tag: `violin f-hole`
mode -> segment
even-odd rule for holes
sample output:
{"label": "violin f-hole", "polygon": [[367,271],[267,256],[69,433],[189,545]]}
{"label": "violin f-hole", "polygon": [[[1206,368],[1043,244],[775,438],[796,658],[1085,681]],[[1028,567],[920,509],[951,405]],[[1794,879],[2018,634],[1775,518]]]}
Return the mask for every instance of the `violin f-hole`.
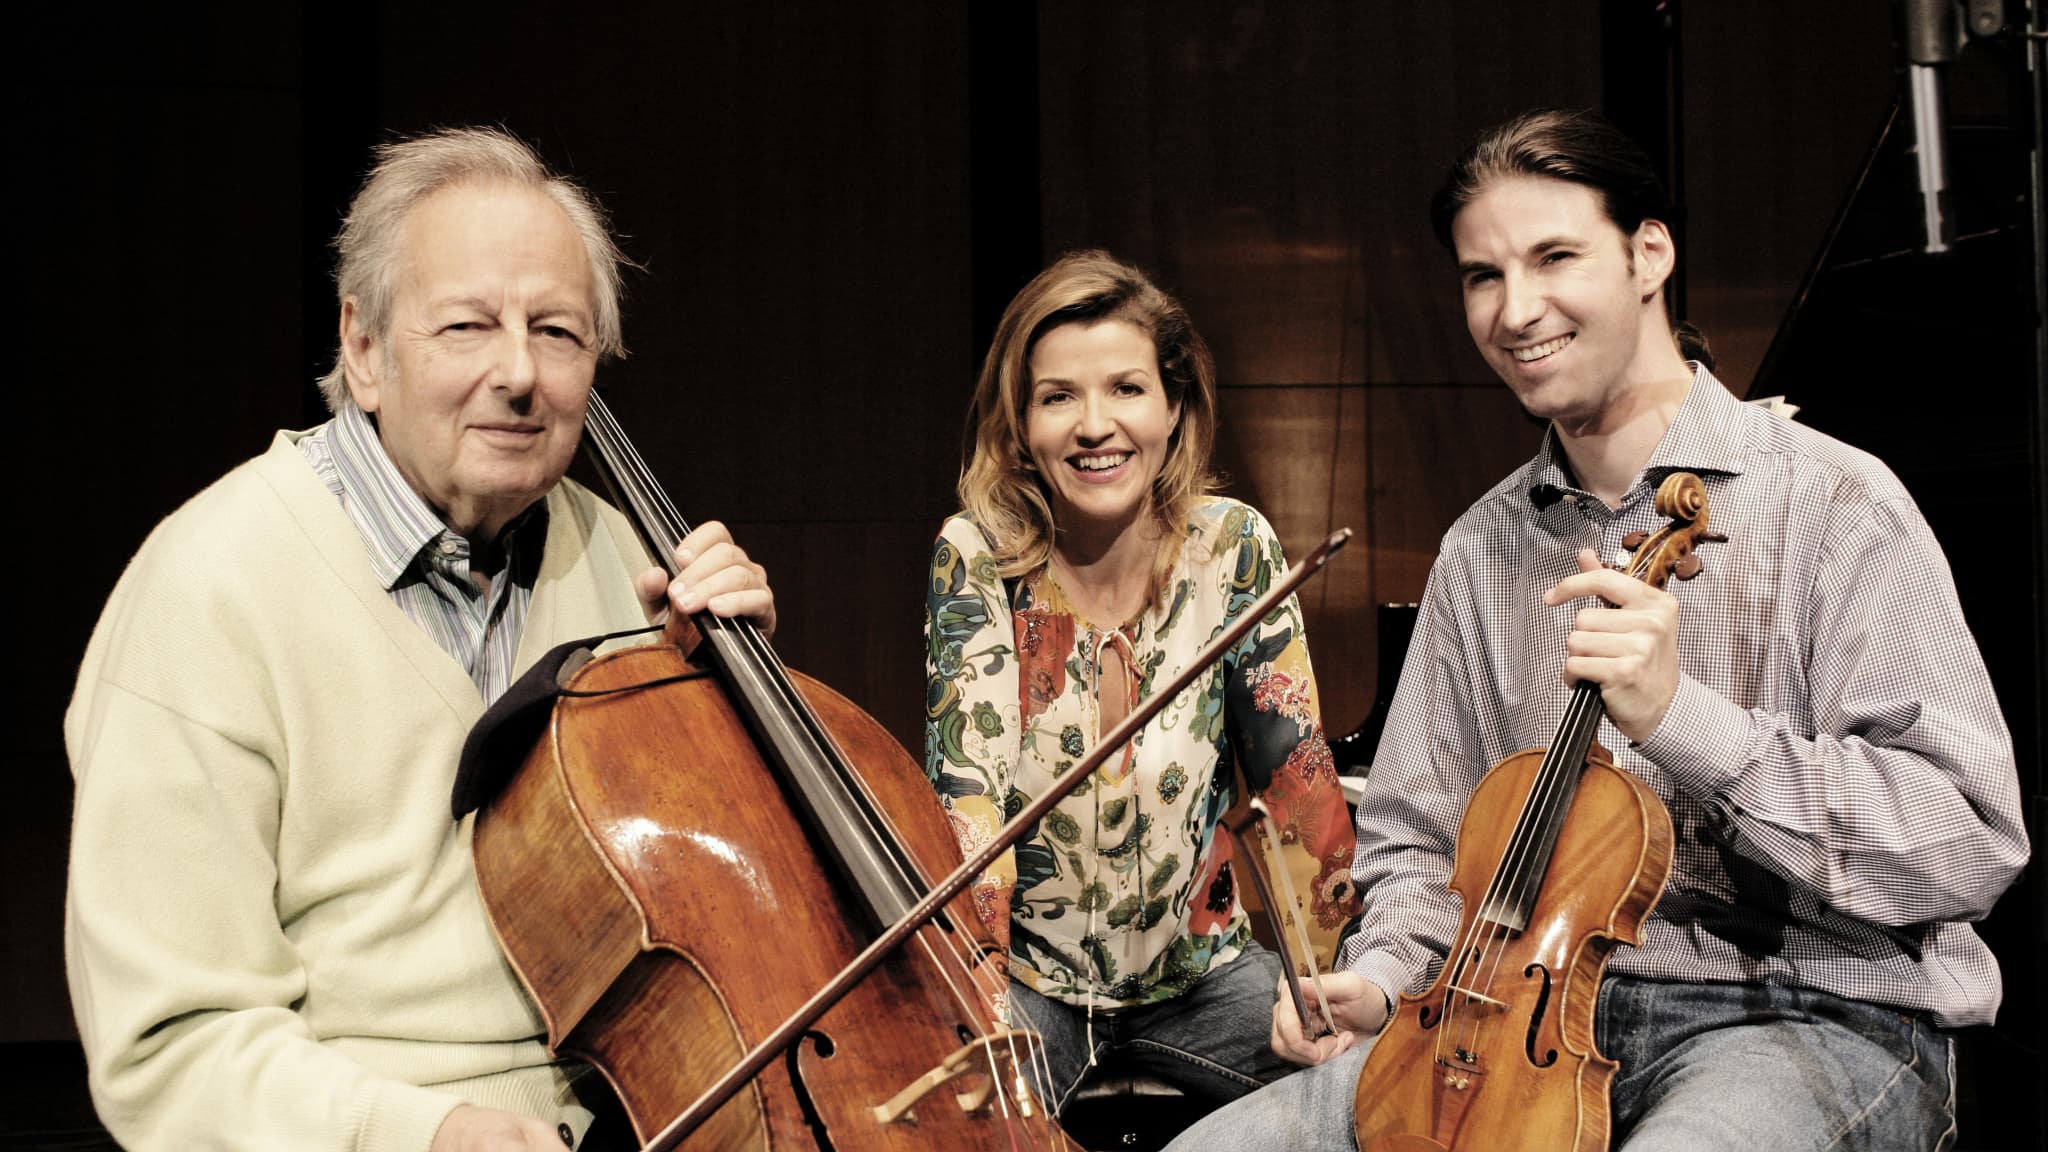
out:
{"label": "violin f-hole", "polygon": [[1556,1062],[1558,1054],[1555,1049],[1549,1049],[1541,1059],[1536,1055],[1537,1035],[1546,1014],[1551,992],[1551,975],[1547,967],[1541,964],[1531,964],[1522,972],[1525,977],[1540,975],[1541,981],[1536,1008],[1531,1016],[1525,1043],[1525,1052],[1531,1064],[1536,1067],[1548,1067]]}

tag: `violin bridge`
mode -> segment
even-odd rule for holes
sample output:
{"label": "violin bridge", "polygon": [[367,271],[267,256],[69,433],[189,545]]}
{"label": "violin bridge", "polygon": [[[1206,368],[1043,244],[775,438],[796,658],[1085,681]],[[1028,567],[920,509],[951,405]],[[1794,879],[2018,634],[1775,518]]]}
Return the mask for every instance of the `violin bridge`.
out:
{"label": "violin bridge", "polygon": [[1470,989],[1453,984],[1447,990],[1504,1011],[1508,1006],[1505,1002]]}
{"label": "violin bridge", "polygon": [[1037,1033],[1019,1030],[1008,1030],[985,1035],[948,1054],[938,1065],[913,1081],[884,1104],[873,1107],[872,1113],[877,1123],[914,1122],[913,1106],[940,1086],[971,1072],[985,1073],[984,1080],[967,1091],[954,1094],[955,1104],[966,1114],[987,1108],[995,1097],[1004,1064],[1011,1064],[1014,1075],[1013,1093],[1018,1113],[1029,1119],[1036,1110],[1021,1068],[1016,1068],[1012,1053],[1012,1042],[1028,1047],[1040,1041]]}

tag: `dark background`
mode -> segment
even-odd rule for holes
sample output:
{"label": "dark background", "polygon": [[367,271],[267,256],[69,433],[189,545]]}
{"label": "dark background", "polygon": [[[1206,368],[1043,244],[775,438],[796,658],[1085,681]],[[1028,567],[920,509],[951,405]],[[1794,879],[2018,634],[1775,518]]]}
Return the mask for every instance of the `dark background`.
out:
{"label": "dark background", "polygon": [[[1959,210],[1976,236],[1946,259],[1913,257],[1898,133],[1871,170],[1867,217],[1838,238],[1845,270],[1812,268],[1900,88],[1886,0],[1818,4],[1493,0],[1427,5],[1350,2],[930,4],[901,1],[859,5],[213,4],[131,13],[44,10],[14,35],[16,229],[30,256],[13,294],[29,305],[27,376],[13,387],[25,459],[16,545],[23,726],[0,846],[0,1051],[62,1069],[74,1037],[62,970],[62,884],[70,792],[59,724],[79,652],[120,567],[157,519],[272,436],[326,417],[312,383],[332,362],[335,320],[327,243],[377,141],[434,125],[505,124],[598,193],[643,272],[628,278],[627,361],[600,371],[615,408],[690,519],[724,518],[777,585],[783,656],[862,703],[914,750],[920,746],[921,581],[935,527],[952,508],[963,414],[977,363],[1001,306],[1050,256],[1100,245],[1156,271],[1216,347],[1224,386],[1219,465],[1297,554],[1333,526],[1359,530],[1354,546],[1304,595],[1328,728],[1348,732],[1375,698],[1375,604],[1417,599],[1438,539],[1457,512],[1530,453],[1539,434],[1471,350],[1448,263],[1423,211],[1446,160],[1472,131],[1535,104],[1605,107],[1667,160],[1683,203],[1683,310],[1712,336],[1726,384],[1747,395],[1794,298],[1846,284],[1860,304],[1813,304],[1813,335],[1781,342],[1764,387],[1804,406],[1800,418],[1881,453],[1899,469],[1943,537],[2014,732],[2038,843],[2039,453],[2022,77],[2011,45],[1973,44],[1951,72]],[[2039,1147],[2042,923],[2037,869],[1986,924],[2009,988],[1999,1028],[1973,1034],[1965,1048],[1964,1148]],[[14,1084],[0,1132],[46,1131],[55,1103]]]}

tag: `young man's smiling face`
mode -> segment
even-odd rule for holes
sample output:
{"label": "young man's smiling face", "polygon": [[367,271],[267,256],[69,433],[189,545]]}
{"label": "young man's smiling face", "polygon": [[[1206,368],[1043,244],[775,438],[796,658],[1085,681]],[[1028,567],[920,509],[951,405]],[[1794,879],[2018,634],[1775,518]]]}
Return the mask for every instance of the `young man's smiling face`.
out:
{"label": "young man's smiling face", "polygon": [[1546,177],[1516,176],[1493,181],[1458,212],[1451,225],[1468,329],[1483,356],[1532,415],[1557,421],[1569,432],[1592,427],[1660,363],[1655,353],[1671,341],[1659,292],[1672,267],[1672,243],[1663,223],[1646,220],[1633,236],[1624,234],[1607,215],[1598,192],[1584,185]]}

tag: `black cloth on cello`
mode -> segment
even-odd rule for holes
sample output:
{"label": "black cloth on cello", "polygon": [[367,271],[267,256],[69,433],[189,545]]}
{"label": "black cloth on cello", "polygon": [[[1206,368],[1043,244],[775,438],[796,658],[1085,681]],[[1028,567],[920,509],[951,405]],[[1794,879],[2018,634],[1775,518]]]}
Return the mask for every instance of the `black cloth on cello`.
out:
{"label": "black cloth on cello", "polygon": [[661,624],[565,642],[548,651],[488,707],[466,736],[451,795],[451,812],[455,821],[489,803],[510,781],[548,725],[555,702],[564,692],[564,682],[591,658],[596,648],[608,640],[659,630]]}

